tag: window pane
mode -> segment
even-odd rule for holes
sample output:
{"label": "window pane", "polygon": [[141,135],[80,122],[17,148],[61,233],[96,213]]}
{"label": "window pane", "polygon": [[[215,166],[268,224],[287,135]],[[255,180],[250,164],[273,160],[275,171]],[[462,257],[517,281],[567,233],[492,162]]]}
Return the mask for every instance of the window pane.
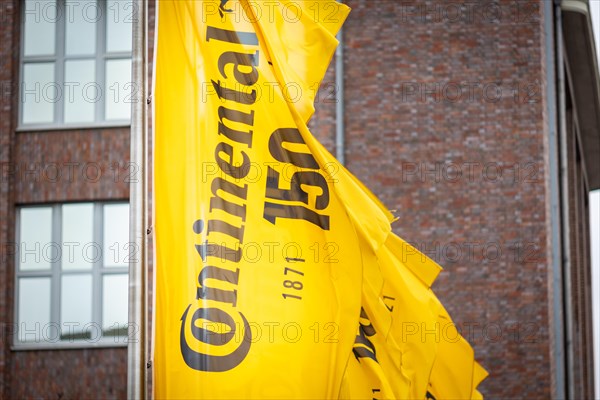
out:
{"label": "window pane", "polygon": [[55,27],[57,19],[57,6],[55,0],[25,0],[25,18],[24,41],[24,56],[51,55],[55,54]]}
{"label": "window pane", "polygon": [[106,95],[105,116],[107,120],[130,120],[131,98],[131,59],[121,59],[119,60],[110,60],[106,62],[106,86],[105,91]]}
{"label": "window pane", "polygon": [[[110,204],[104,206],[103,221],[104,230],[103,235],[104,265],[107,267],[127,267],[129,260],[129,252],[134,252],[133,246],[129,247],[129,206],[126,202],[125,204]],[[134,257],[135,253],[130,256]]]}
{"label": "window pane", "polygon": [[103,278],[103,288],[102,321],[103,335],[108,336],[127,335],[128,311],[128,276],[125,274],[119,274],[117,275],[105,275]]}
{"label": "window pane", "polygon": [[[91,337],[90,331],[93,327],[91,326],[92,316],[92,276],[87,275],[66,275],[62,276],[61,285],[61,340],[88,339]],[[98,335],[94,332],[94,338]]]}
{"label": "window pane", "polygon": [[19,341],[41,342],[47,339],[46,336],[52,336],[56,334],[49,325],[50,319],[50,278],[20,278],[18,286],[19,293],[18,304],[18,335]]}
{"label": "window pane", "polygon": [[93,230],[94,208],[92,203],[85,203],[81,204],[67,204],[62,206],[62,267],[64,270],[83,269],[91,269],[93,262],[100,257],[100,246],[93,241]]}
{"label": "window pane", "polygon": [[107,11],[106,16],[107,20],[106,31],[107,31],[106,44],[107,52],[116,52],[131,51],[132,45],[132,34],[133,6],[132,1],[124,0],[107,0]]}
{"label": "window pane", "polygon": [[66,5],[66,55],[88,55],[95,54],[96,48],[96,23],[99,19],[101,13],[95,0],[67,0]]}
{"label": "window pane", "polygon": [[24,123],[50,123],[54,121],[54,103],[59,100],[54,75],[54,63],[25,63],[23,69],[23,86],[22,90],[23,114],[22,118]]}
{"label": "window pane", "polygon": [[20,209],[20,219],[19,228],[20,232],[19,245],[19,268],[22,270],[39,270],[50,269],[51,262],[57,258],[58,252],[56,244],[52,243],[52,209],[49,207],[29,207]]}
{"label": "window pane", "polygon": [[98,86],[95,81],[95,60],[78,60],[74,61],[65,61],[65,91],[64,120],[66,123],[81,122],[93,122],[95,115],[95,103],[99,100],[98,91]]}

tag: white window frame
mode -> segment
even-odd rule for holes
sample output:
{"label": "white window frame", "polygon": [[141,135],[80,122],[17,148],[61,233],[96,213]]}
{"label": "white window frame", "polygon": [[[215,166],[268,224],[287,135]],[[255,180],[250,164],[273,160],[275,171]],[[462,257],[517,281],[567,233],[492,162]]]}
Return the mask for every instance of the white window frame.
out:
{"label": "white window frame", "polygon": [[[127,334],[120,336],[112,336],[88,339],[75,339],[51,341],[45,341],[43,337],[33,341],[19,341],[19,278],[50,278],[50,323],[60,326],[61,290],[61,277],[69,275],[90,274],[92,278],[92,323],[98,328],[102,328],[102,285],[103,277],[109,275],[128,275],[128,266],[118,267],[112,266],[107,268],[103,264],[103,254],[93,262],[91,270],[87,269],[62,270],[60,258],[51,262],[50,270],[20,270],[20,248],[21,244],[20,231],[20,210],[28,208],[52,208],[51,242],[60,246],[62,239],[62,206],[70,204],[93,204],[93,239],[103,250],[103,211],[105,205],[118,204],[128,204],[128,202],[120,201],[86,201],[73,203],[47,203],[18,206],[16,210],[15,227],[16,249],[15,253],[14,304],[14,330],[12,350],[30,350],[110,347],[126,347],[135,334],[135,328],[132,323],[127,323]],[[130,247],[128,257],[136,257],[135,251]],[[40,327],[40,331],[43,335],[44,328]]]}
{"label": "white window frame", "polygon": [[[107,60],[132,60],[132,52],[106,52],[106,30],[108,14],[106,0],[97,0],[98,6],[101,10],[102,16],[96,24],[96,55],[65,55],[66,32],[65,9],[66,0],[56,0],[57,8],[61,10],[55,24],[55,55],[25,56],[25,24],[26,6],[24,0],[21,2],[19,58],[19,77],[20,75],[18,118],[17,131],[53,130],[68,129],[80,129],[100,127],[129,127],[132,119],[122,120],[105,120],[105,104],[109,94],[105,85],[105,66]],[[103,91],[99,101],[95,102],[94,121],[87,122],[65,123],[64,116],[65,86],[64,82],[65,62],[73,60],[95,60],[95,81]],[[24,105],[23,92],[25,88],[24,81],[24,64],[48,63],[54,63],[54,82],[59,84],[63,94],[60,100],[55,102],[53,108],[54,123],[23,123],[23,113]],[[129,101],[133,101],[136,86],[129,82],[132,91],[129,97]]]}

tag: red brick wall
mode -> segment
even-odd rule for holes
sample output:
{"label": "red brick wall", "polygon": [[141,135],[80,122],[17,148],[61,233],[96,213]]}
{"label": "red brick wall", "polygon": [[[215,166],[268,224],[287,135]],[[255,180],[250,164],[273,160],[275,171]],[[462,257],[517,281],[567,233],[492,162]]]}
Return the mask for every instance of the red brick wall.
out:
{"label": "red brick wall", "polygon": [[334,56],[323,80],[315,100],[315,112],[309,122],[309,129],[330,152],[335,156],[336,146],[335,136],[336,134],[336,104],[337,100],[336,75],[335,67],[336,63],[336,57]]}
{"label": "red brick wall", "polygon": [[127,355],[126,348],[109,348],[104,349],[25,351],[13,352],[10,359],[10,370],[7,374],[9,389],[6,393],[6,399],[24,399],[33,398],[56,399],[126,399]]}
{"label": "red brick wall", "polygon": [[[12,126],[13,116],[12,112],[13,103],[12,76],[16,61],[12,48],[15,11],[12,2],[0,2],[0,170],[4,166],[9,164],[11,159],[10,149],[13,138]],[[4,398],[7,391],[6,378],[9,370],[8,366],[9,348],[6,338],[9,321],[7,317],[12,304],[12,298],[8,295],[11,290],[12,272],[8,268],[6,252],[6,244],[11,240],[10,227],[14,224],[10,181],[3,176],[0,171],[0,397]]]}
{"label": "red brick wall", "polygon": [[96,199],[128,199],[130,180],[141,178],[139,168],[129,163],[129,128],[109,128],[107,129],[94,129],[40,132],[19,132],[16,136],[11,174],[14,179],[15,202],[19,204],[24,203],[73,201]]}
{"label": "red brick wall", "polygon": [[18,106],[18,83],[19,0],[0,2],[0,398],[12,399],[31,398],[126,398],[127,349],[122,348],[22,351],[11,351],[14,297],[14,262],[10,245],[14,242],[15,204],[96,200],[123,200],[129,197],[129,178],[134,169],[129,163],[129,128],[113,128],[57,131],[15,132]]}
{"label": "red brick wall", "polygon": [[348,168],[379,196],[389,208],[397,210],[399,221],[394,224],[394,231],[437,261],[445,268],[433,288],[467,338],[474,346],[477,358],[492,374],[481,386],[483,395],[495,398],[549,398],[551,388],[547,280],[546,237],[544,147],[543,19],[541,2],[463,2],[431,1],[403,2],[354,0],[347,3],[354,9],[345,25],[346,160]]}

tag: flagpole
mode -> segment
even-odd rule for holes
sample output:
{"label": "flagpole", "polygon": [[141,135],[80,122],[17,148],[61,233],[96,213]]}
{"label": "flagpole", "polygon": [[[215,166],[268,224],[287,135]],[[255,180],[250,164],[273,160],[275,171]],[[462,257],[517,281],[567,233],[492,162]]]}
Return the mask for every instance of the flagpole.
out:
{"label": "flagpole", "polygon": [[147,3],[143,0],[134,0],[132,58],[132,67],[133,97],[131,123],[130,161],[139,170],[139,175],[132,180],[130,186],[130,241],[133,245],[129,268],[129,299],[128,312],[129,316],[128,349],[127,384],[127,398],[132,399],[146,399],[147,381],[146,377],[147,299],[146,287],[147,283],[147,248],[146,244],[147,200],[147,141],[148,137],[147,126],[147,21]]}
{"label": "flagpole", "polygon": [[[335,88],[337,92],[336,111],[336,158],[343,167],[345,164],[345,127],[344,114],[345,110],[344,87],[344,42],[343,27],[341,27],[337,34],[338,45],[335,54],[336,59],[335,68]],[[343,0],[337,0],[338,2],[343,4]]]}

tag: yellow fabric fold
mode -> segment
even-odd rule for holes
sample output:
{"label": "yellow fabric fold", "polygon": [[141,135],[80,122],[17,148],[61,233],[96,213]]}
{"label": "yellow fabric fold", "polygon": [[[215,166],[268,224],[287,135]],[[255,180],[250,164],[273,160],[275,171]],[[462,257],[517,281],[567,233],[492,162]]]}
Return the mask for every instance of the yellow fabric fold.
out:
{"label": "yellow fabric fold", "polygon": [[308,1],[281,0],[276,2],[251,2],[243,1],[242,5],[249,15],[268,53],[267,57],[269,61],[277,66],[280,75],[274,84],[280,85],[282,91],[306,123],[314,112],[314,101],[321,82],[338,43],[335,34],[340,28],[349,12],[349,8],[343,4],[330,0]]}

